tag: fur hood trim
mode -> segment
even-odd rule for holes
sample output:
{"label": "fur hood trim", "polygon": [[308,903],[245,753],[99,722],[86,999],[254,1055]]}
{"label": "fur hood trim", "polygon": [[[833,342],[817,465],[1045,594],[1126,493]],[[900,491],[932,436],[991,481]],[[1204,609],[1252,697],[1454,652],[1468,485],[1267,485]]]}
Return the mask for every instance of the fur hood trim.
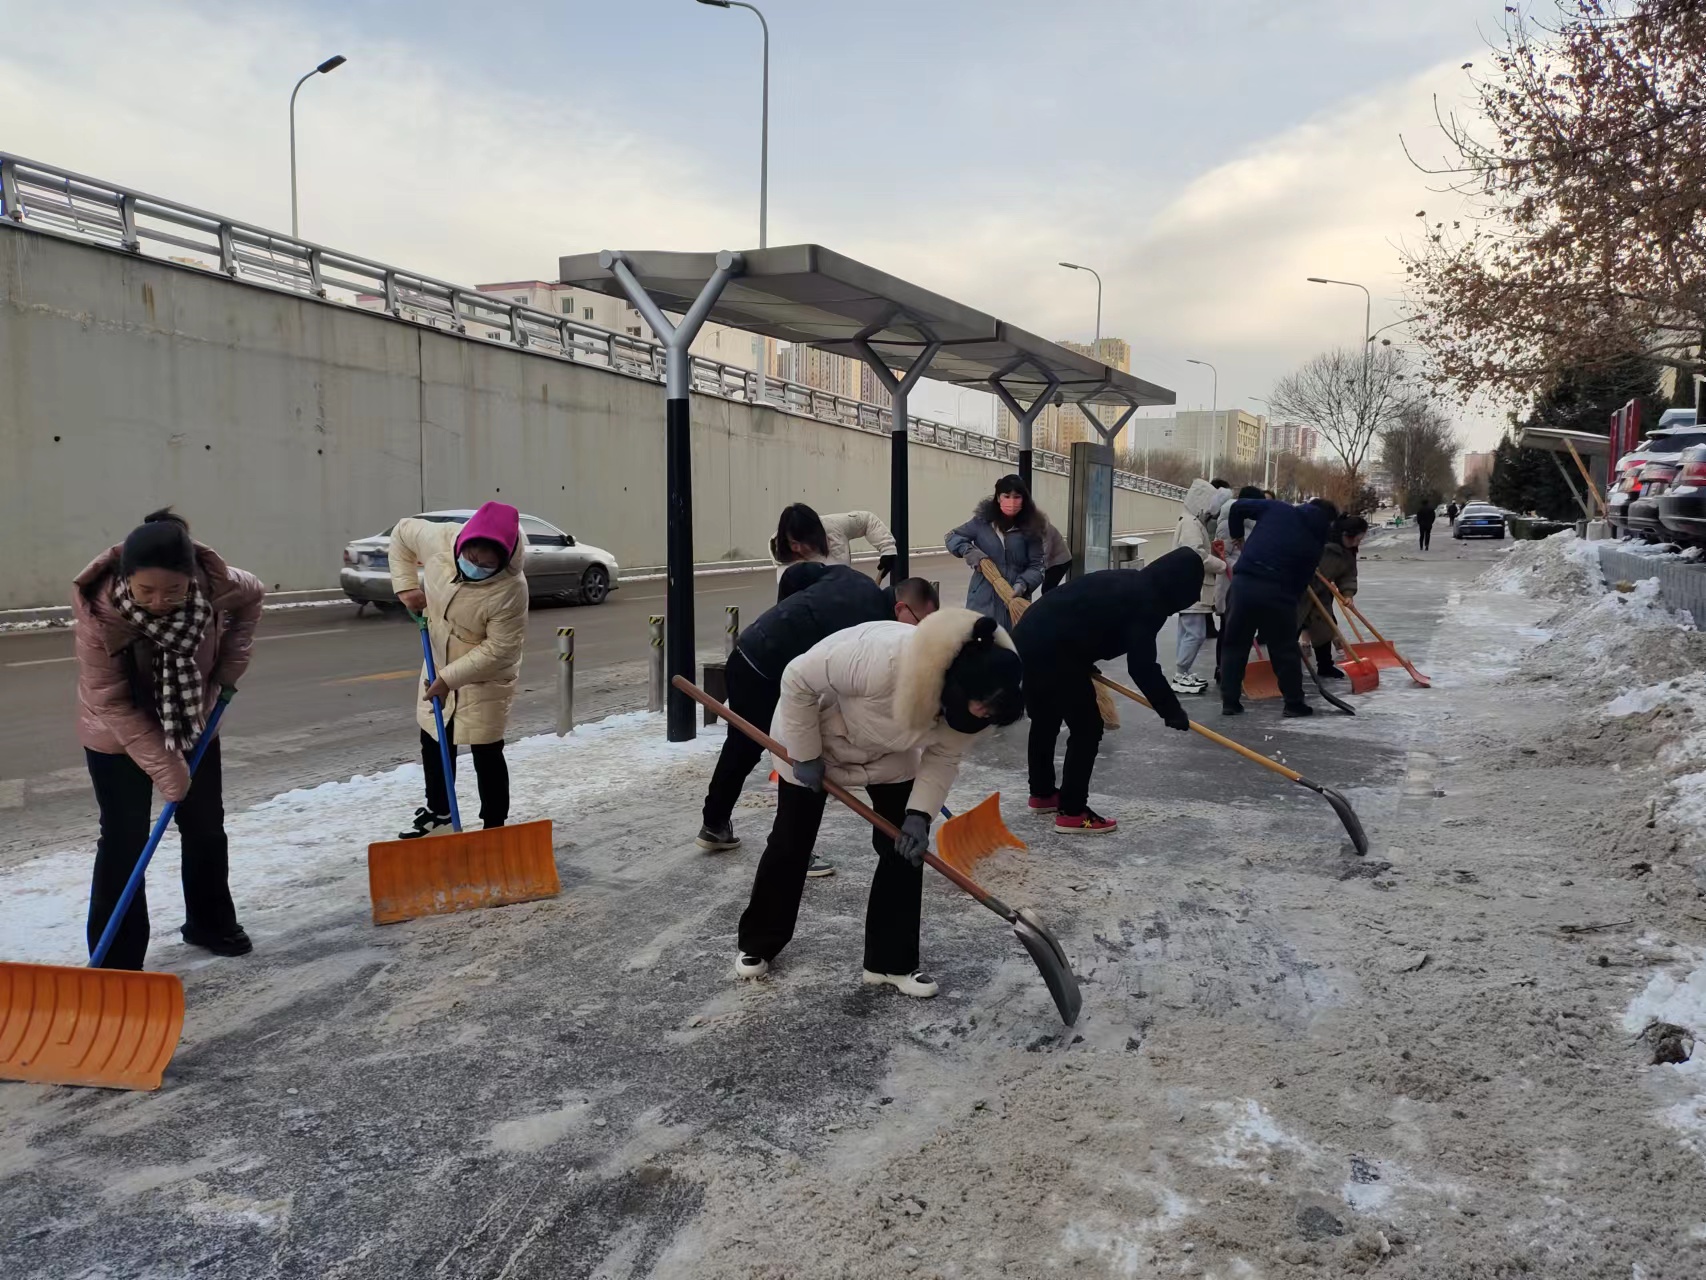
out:
{"label": "fur hood trim", "polygon": [[[971,636],[982,615],[970,610],[943,607],[915,627],[901,658],[895,696],[895,714],[906,727],[918,733],[928,729],[941,714],[941,700],[947,671]],[[997,627],[994,637],[995,646],[1017,652],[1005,629]]]}

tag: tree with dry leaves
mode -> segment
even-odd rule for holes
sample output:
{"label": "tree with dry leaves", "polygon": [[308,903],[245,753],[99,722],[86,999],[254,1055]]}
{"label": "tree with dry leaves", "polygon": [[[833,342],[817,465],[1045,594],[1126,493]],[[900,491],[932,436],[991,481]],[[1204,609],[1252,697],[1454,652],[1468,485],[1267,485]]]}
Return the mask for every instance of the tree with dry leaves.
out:
{"label": "tree with dry leaves", "polygon": [[1454,461],[1461,447],[1451,420],[1438,405],[1419,398],[1402,405],[1395,419],[1379,436],[1381,467],[1392,480],[1394,502],[1407,514],[1423,507],[1438,507],[1455,488]]}
{"label": "tree with dry leaves", "polygon": [[1676,371],[1681,395],[1691,397],[1690,375],[1700,370],[1706,323],[1706,5],[1696,0],[1556,0],[1556,15],[1541,22],[1508,5],[1502,39],[1491,49],[1491,69],[1471,72],[1476,111],[1439,116],[1446,152],[1436,164],[1411,154],[1465,210],[1441,219],[1420,212],[1424,234],[1406,253],[1410,296],[1420,314],[1415,334],[1438,381],[1463,397],[1490,392],[1528,396],[1566,373],[1640,357]]}
{"label": "tree with dry leaves", "polygon": [[1377,434],[1394,422],[1408,396],[1405,356],[1396,348],[1383,347],[1375,351],[1343,348],[1321,353],[1278,382],[1268,397],[1275,417],[1314,426],[1344,469],[1348,494],[1359,493],[1366,460]]}

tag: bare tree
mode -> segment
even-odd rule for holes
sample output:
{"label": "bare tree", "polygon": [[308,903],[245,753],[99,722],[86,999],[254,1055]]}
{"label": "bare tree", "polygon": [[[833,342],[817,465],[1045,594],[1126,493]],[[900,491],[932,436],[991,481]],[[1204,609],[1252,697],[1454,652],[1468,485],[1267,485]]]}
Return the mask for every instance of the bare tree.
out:
{"label": "bare tree", "polygon": [[1461,446],[1452,423],[1439,407],[1421,399],[1403,404],[1394,421],[1383,430],[1380,437],[1381,468],[1393,478],[1395,502],[1407,512],[1424,506],[1435,507],[1455,490],[1454,463]]}
{"label": "bare tree", "polygon": [[1403,355],[1395,348],[1384,348],[1361,352],[1340,348],[1317,355],[1277,384],[1269,397],[1274,415],[1314,426],[1344,467],[1350,494],[1360,491],[1364,462],[1377,435],[1395,420],[1404,402],[1406,372]]}

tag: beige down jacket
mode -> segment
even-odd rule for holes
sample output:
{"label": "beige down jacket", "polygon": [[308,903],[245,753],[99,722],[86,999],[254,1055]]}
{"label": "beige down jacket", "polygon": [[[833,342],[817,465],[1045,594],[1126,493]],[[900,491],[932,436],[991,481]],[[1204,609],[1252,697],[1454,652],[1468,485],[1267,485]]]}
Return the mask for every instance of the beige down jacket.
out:
{"label": "beige down jacket", "polygon": [[[829,779],[849,788],[916,780],[907,808],[935,816],[948,797],[963,756],[976,737],[952,730],[941,717],[941,697],[947,671],[981,616],[967,609],[941,609],[916,626],[890,621],[869,622],[833,634],[790,663],[784,673],[772,733],[796,761],[824,758]],[[775,766],[784,780],[792,781],[792,769],[779,759]],[[1005,631],[995,632],[999,647],[1014,649]]]}
{"label": "beige down jacket", "polygon": [[[147,773],[166,801],[181,800],[188,790],[189,774],[184,753],[167,747],[155,705],[153,682],[154,647],[117,611],[110,594],[120,561],[120,547],[114,546],[96,558],[75,580],[72,602],[78,670],[78,739],[83,748],[106,754],[126,754]],[[211,712],[222,685],[236,685],[250,664],[253,634],[261,616],[265,588],[256,576],[226,564],[212,548],[196,543],[197,578],[214,611],[194,658],[204,680],[203,712]]]}
{"label": "beige down jacket", "polygon": [[1226,572],[1226,562],[1213,554],[1208,522],[1213,520],[1218,491],[1208,481],[1198,478],[1193,480],[1183,501],[1183,511],[1179,518],[1173,541],[1173,548],[1188,547],[1198,552],[1204,563],[1203,583],[1197,603],[1181,612],[1207,614],[1215,610],[1219,581]]}
{"label": "beige down jacket", "polygon": [[[827,562],[852,566],[852,541],[862,538],[875,548],[879,556],[896,554],[897,545],[891,531],[877,515],[868,511],[857,510],[848,512],[821,516],[829,551]],[[770,550],[778,581],[791,565],[778,561],[774,535],[771,540]]]}
{"label": "beige down jacket", "polygon": [[[480,582],[463,579],[456,566],[455,544],[463,525],[405,518],[393,528],[389,553],[393,586],[398,592],[422,588],[426,594],[428,630],[437,671],[451,690],[442,710],[447,722],[454,718],[451,735],[456,744],[486,744],[504,740],[510,706],[515,696],[524,648],[529,595],[522,565],[524,546],[518,547],[503,570]],[[436,739],[431,705],[415,688],[417,723]]]}

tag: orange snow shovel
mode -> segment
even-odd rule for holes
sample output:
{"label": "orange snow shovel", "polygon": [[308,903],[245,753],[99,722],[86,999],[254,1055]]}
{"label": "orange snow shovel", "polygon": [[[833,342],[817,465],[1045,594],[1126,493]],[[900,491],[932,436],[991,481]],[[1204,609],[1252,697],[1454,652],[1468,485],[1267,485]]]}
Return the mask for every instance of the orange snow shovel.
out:
{"label": "orange snow shovel", "polygon": [[1390,669],[1402,667],[1419,686],[1430,689],[1431,681],[1397,650],[1395,645],[1378,632],[1350,597],[1343,595],[1332,582],[1322,577],[1322,581],[1346,610],[1353,629],[1359,622],[1376,638],[1372,641],[1360,639],[1352,644],[1355,651],[1379,668]]}
{"label": "orange snow shovel", "polygon": [[[554,859],[551,821],[544,820],[472,832],[463,832],[451,766],[451,752],[439,698],[432,698],[432,707],[455,834],[372,843],[369,847],[370,894],[374,924],[384,925],[433,914],[444,914],[548,898],[561,892]],[[415,617],[420,630],[428,681],[437,680],[425,617]]]}
{"label": "orange snow shovel", "polygon": [[[40,1083],[139,1090],[158,1090],[181,1036],[185,1013],[182,981],[176,974],[102,968],[119,928],[144,881],[146,871],[179,805],[175,800],[164,805],[85,968],[39,964],[0,963],[0,1078]],[[227,686],[222,692],[187,761],[192,778],[236,689]]]}
{"label": "orange snow shovel", "polygon": [[1307,588],[1306,593],[1312,606],[1328,625],[1344,654],[1340,661],[1341,666],[1349,680],[1351,694],[1358,695],[1371,692],[1379,687],[1379,670],[1376,664],[1353,649],[1338,624],[1333,614],[1325,607],[1313,588]]}
{"label": "orange snow shovel", "polygon": [[[987,557],[978,563],[979,570],[993,588],[1008,610],[1011,620],[1016,624],[1030,606],[1030,602],[1018,597]],[[1105,692],[1098,689],[1096,694],[1099,713],[1105,728],[1111,730],[1118,729],[1120,725],[1117,709],[1111,698]]]}
{"label": "orange snow shovel", "polygon": [[[1025,849],[1026,845],[1003,824],[997,792],[970,810],[949,819],[937,830],[937,847],[943,854],[924,852],[925,862],[1008,923],[1036,964],[1066,1026],[1073,1026],[1081,1007],[1081,993],[1063,949],[1036,915],[1027,908],[1013,909],[982,888],[955,863],[969,866],[1003,848]],[[780,743],[679,675],[672,678],[674,686],[785,762],[794,763]],[[892,840],[899,837],[899,829],[836,783],[825,778],[824,789]]]}
{"label": "orange snow shovel", "polygon": [[1281,691],[1270,659],[1264,655],[1261,647],[1258,643],[1253,645],[1258,658],[1247,663],[1242,687],[1244,696],[1257,700],[1281,697]]}
{"label": "orange snow shovel", "polygon": [[[1366,855],[1369,848],[1368,840],[1359,818],[1347,799],[1335,789],[1315,782],[1295,771],[1192,720],[1189,729],[1217,745],[1233,751],[1244,758],[1316,793],[1328,801],[1340,819],[1358,855]],[[1098,675],[1094,679],[1107,688],[1128,697],[1146,707],[1152,705],[1142,695],[1125,686]]]}

